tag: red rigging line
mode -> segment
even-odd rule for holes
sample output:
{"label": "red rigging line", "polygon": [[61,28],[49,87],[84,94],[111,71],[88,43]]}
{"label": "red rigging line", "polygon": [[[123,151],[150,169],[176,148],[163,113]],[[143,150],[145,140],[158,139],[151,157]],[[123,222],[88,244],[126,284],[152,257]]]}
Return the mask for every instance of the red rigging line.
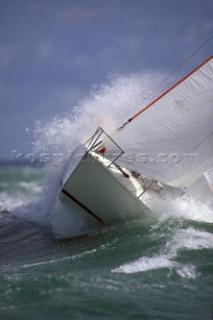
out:
{"label": "red rigging line", "polygon": [[212,59],[213,59],[213,56],[210,57],[197,67],[194,69],[183,78],[176,83],[162,94],[149,104],[133,116],[125,123],[118,129],[120,129],[124,128],[126,124],[127,124],[133,120],[153,105],[163,97],[166,95],[176,87],[183,82],[193,74],[207,63]]}

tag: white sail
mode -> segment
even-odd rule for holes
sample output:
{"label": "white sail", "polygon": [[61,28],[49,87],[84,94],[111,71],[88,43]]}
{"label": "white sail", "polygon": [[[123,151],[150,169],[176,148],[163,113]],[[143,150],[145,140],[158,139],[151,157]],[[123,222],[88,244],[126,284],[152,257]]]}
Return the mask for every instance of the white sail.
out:
{"label": "white sail", "polygon": [[[111,136],[116,142],[125,152],[116,162],[122,165],[133,169],[150,178],[155,179],[174,187],[183,187],[192,184],[196,179],[213,166],[213,56],[199,67],[154,101],[135,115],[125,124],[115,132]],[[118,150],[115,145],[110,141],[106,141],[101,147],[106,147],[106,156],[112,159]]]}

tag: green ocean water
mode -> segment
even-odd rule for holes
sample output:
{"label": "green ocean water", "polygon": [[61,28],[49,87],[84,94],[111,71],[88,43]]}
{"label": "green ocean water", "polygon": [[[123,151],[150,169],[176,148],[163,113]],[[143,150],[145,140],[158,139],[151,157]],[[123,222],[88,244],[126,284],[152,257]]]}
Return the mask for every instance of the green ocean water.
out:
{"label": "green ocean water", "polygon": [[205,204],[193,202],[184,203],[177,208],[166,203],[161,215],[154,222],[141,219],[127,222],[95,232],[85,236],[81,236],[71,239],[57,239],[51,229],[50,199],[40,200],[45,182],[43,169],[22,166],[18,167],[0,167],[0,319],[9,320],[22,319],[30,320],[47,319],[187,319],[207,320],[212,319],[213,302],[213,236],[212,231],[213,209]]}

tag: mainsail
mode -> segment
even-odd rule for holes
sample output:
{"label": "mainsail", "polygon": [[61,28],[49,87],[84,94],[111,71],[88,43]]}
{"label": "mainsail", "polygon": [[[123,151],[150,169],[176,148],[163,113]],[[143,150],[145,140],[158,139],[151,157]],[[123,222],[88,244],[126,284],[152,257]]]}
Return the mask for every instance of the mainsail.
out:
{"label": "mainsail", "polygon": [[[213,166],[213,56],[154,101],[140,111],[116,131],[111,136],[124,151],[123,156],[119,157],[116,162],[123,166],[137,171],[147,177],[158,180],[168,185],[176,187],[183,187],[191,185],[194,181]],[[106,155],[109,159],[113,159],[117,151],[115,144],[108,140],[104,142],[101,146],[106,148]]]}

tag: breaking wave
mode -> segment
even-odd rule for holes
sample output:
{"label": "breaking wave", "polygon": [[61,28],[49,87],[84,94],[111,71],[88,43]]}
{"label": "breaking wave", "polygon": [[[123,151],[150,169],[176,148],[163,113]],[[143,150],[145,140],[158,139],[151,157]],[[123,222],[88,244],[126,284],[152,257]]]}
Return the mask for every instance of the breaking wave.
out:
{"label": "breaking wave", "polygon": [[[15,215],[21,218],[41,223],[47,226],[51,226],[56,233],[66,236],[68,227],[73,226],[70,236],[76,236],[86,229],[85,222],[80,219],[77,220],[71,213],[68,215],[65,209],[62,209],[58,200],[58,196],[64,164],[71,153],[78,145],[88,139],[95,131],[98,126],[102,127],[109,133],[117,128],[136,112],[161,93],[163,89],[158,86],[163,80],[163,75],[156,72],[143,74],[134,74],[126,76],[120,76],[116,75],[109,77],[105,84],[93,86],[89,96],[70,108],[70,113],[64,116],[57,116],[47,121],[37,121],[35,125],[33,146],[34,152],[38,155],[42,153],[46,153],[51,157],[47,157],[47,160],[43,173],[45,180],[43,184],[34,184],[28,181],[20,183],[19,187],[22,188],[22,194],[17,194],[16,202],[12,200],[10,194],[6,192],[1,195],[0,204],[1,210],[12,210]],[[151,203],[151,207],[160,221],[172,218],[181,217],[185,219],[210,223],[213,221],[213,212],[211,204],[189,198],[174,200],[155,200]],[[31,190],[35,197],[32,201],[29,196],[24,196],[24,190]],[[161,259],[159,263],[162,265],[167,261]]]}
{"label": "breaking wave", "polygon": [[149,270],[153,270],[161,268],[166,268],[175,270],[181,277],[188,278],[196,278],[199,274],[194,265],[190,264],[185,264],[177,262],[177,258],[180,252],[192,250],[211,249],[213,248],[213,235],[208,232],[204,232],[194,229],[196,228],[178,229],[175,228],[169,238],[167,242],[159,254],[148,257],[144,256],[134,261],[124,264],[117,268],[112,270],[112,272],[123,273],[132,274],[130,273],[144,272]]}
{"label": "breaking wave", "polygon": [[[98,126],[102,127],[109,133],[113,131],[137,111],[158,95],[156,88],[164,77],[158,73],[148,73],[144,74],[134,74],[126,76],[113,75],[108,78],[105,84],[94,85],[88,97],[71,107],[70,113],[62,117],[58,116],[48,121],[37,121],[34,132],[34,139],[33,144],[34,152],[38,154],[45,152],[52,156],[53,161],[47,162],[45,167],[47,177],[45,185],[42,192],[42,196],[38,205],[34,204],[36,208],[43,212],[44,222],[49,221],[54,231],[62,236],[67,234],[68,225],[73,225],[72,232],[68,235],[73,236],[77,235],[86,229],[85,222],[74,217],[71,213],[67,215],[66,209],[61,207],[57,197],[60,186],[63,167],[68,157],[79,144],[85,141],[94,133]],[[39,214],[39,221],[41,221],[42,214]]]}

